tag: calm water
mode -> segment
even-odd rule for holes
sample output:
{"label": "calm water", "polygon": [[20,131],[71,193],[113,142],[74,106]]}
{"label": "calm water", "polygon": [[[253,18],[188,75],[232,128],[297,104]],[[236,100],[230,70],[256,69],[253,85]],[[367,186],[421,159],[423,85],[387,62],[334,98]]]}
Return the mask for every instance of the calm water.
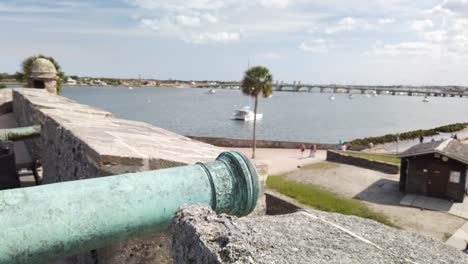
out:
{"label": "calm water", "polygon": [[[329,101],[330,94],[308,93],[276,92],[272,98],[259,100],[260,112],[264,114],[263,120],[258,121],[258,138],[263,139],[314,142],[334,143],[341,139],[345,140],[434,127],[457,122],[468,122],[468,98],[430,98],[430,103],[422,103],[422,97],[396,96],[380,96],[371,99],[356,93],[354,100],[349,100],[345,94],[338,94],[335,101]],[[253,105],[253,101],[236,90],[218,90],[212,95],[207,94],[208,89],[135,88],[131,90],[125,87],[64,87],[62,95],[82,103],[107,110],[122,118],[143,121],[184,135],[241,138],[251,138],[252,122],[244,122],[229,120],[233,111],[245,105]]]}

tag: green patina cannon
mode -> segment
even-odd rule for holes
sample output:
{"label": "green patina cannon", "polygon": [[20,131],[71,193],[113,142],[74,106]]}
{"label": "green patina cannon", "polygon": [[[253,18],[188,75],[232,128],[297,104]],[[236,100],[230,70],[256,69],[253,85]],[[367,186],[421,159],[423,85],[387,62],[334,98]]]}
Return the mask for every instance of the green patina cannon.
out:
{"label": "green patina cannon", "polygon": [[41,127],[37,125],[37,126],[24,127],[18,128],[0,129],[0,142],[3,141],[14,141],[27,139],[36,137],[40,136],[41,128]]}
{"label": "green patina cannon", "polygon": [[[17,188],[20,187],[20,182],[17,171],[18,167],[16,163],[15,152],[16,147],[13,141],[17,141],[36,137],[40,136],[41,126],[30,126],[32,127],[27,127],[4,129],[0,129],[0,190],[5,189]],[[35,168],[35,163],[32,161],[25,164],[20,164],[20,167],[25,166],[32,169],[37,183],[40,180],[36,173]]]}
{"label": "green patina cannon", "polygon": [[260,190],[259,179],[255,169],[247,158],[238,152],[224,152],[213,162],[182,167],[126,174],[19,189],[0,191],[0,263],[40,263],[62,257],[94,249],[126,239],[151,232],[157,232],[166,229],[178,207],[184,204],[208,204],[217,212],[241,216],[249,214],[255,207]]}

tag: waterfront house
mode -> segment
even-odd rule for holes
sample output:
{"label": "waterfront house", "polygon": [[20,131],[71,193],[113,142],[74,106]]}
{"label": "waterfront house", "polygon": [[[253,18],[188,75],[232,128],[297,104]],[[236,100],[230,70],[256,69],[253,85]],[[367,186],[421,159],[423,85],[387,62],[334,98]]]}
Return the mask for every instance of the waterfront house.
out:
{"label": "waterfront house", "polygon": [[467,194],[468,186],[467,176],[468,172],[468,145],[462,144],[457,140],[450,139],[446,140],[421,144],[415,146],[400,154],[401,162],[399,190],[408,193],[420,194],[447,199],[457,202],[463,202],[465,195]]}

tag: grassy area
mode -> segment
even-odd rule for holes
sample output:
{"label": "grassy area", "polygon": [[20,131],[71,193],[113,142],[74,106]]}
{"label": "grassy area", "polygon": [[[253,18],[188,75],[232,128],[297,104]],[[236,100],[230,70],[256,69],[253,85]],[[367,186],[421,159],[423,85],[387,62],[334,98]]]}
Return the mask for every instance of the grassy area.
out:
{"label": "grassy area", "polygon": [[395,157],[389,156],[380,155],[361,152],[351,152],[347,151],[347,152],[340,151],[341,154],[368,159],[370,160],[379,161],[400,165],[400,159]]}
{"label": "grassy area", "polygon": [[[307,205],[322,211],[333,212],[348,215],[353,215],[374,220],[393,227],[398,227],[391,222],[385,215],[371,211],[363,202],[356,200],[342,197],[332,192],[325,190],[319,186],[286,180],[288,173],[284,174],[269,176],[267,179],[267,185],[268,187],[296,200],[302,204]],[[313,166],[330,166],[328,165],[322,165],[327,163],[318,163]]]}

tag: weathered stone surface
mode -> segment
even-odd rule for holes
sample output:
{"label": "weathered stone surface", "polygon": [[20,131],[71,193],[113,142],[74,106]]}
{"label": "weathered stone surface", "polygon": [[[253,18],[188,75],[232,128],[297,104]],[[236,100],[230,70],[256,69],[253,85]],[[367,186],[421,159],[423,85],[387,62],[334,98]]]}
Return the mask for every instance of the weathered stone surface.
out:
{"label": "weathered stone surface", "polygon": [[327,156],[326,160],[332,162],[341,163],[360,167],[378,171],[389,174],[398,174],[400,167],[394,164],[371,160],[359,157],[351,156],[345,154],[341,154],[335,151],[327,150]]}
{"label": "weathered stone surface", "polygon": [[[208,144],[196,141],[157,127],[141,122],[127,120],[116,118],[109,112],[80,104],[66,98],[48,93],[44,90],[34,89],[15,89],[13,93],[14,98],[13,107],[15,117],[20,126],[26,126],[38,124],[42,124],[42,131],[40,139],[26,141],[30,152],[35,159],[41,159],[43,164],[43,183],[51,183],[83,179],[133,172],[166,168],[214,160],[223,150]],[[85,254],[68,258],[59,263],[166,263],[171,262],[170,255],[170,233],[157,234],[148,234],[148,238],[134,239],[130,240]],[[264,215],[264,206],[260,205],[256,213]]]}
{"label": "weathered stone surface", "polygon": [[7,113],[12,112],[12,89],[2,88],[4,89],[0,89],[0,115],[3,114]]}
{"label": "weathered stone surface", "polygon": [[192,206],[179,209],[172,223],[173,237],[172,255],[176,264],[181,263],[383,263],[468,263],[468,256],[461,252],[444,244],[440,241],[411,232],[395,229],[370,220],[352,216],[347,216],[316,211],[304,211],[287,215],[237,218],[225,215],[217,215],[207,206]]}
{"label": "weathered stone surface", "polygon": [[[66,98],[46,93],[42,90],[28,89],[16,89],[14,93],[14,112],[17,120],[21,126],[36,124],[42,124],[43,130],[41,141],[36,143],[36,151],[42,145],[48,147],[39,151],[44,164],[44,183],[68,180],[73,180],[105,175],[164,168],[213,160],[222,151],[220,149],[141,122],[126,120],[113,117],[111,113],[77,103]],[[83,167],[96,167],[90,171]],[[61,165],[56,165],[59,160]]]}

